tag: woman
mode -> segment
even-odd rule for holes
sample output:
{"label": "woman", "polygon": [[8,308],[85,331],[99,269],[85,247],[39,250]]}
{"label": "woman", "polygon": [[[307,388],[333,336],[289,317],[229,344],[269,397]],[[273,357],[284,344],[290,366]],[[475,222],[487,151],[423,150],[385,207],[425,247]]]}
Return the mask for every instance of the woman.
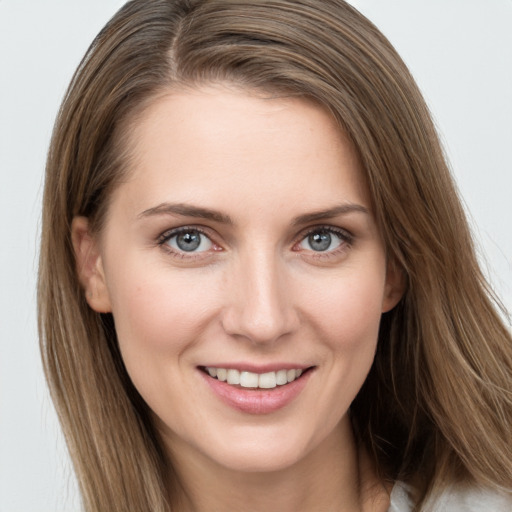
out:
{"label": "woman", "polygon": [[39,293],[41,338],[47,375],[79,478],[86,510],[401,510],[509,510],[511,487],[511,337],[496,311],[497,302],[479,271],[465,219],[425,104],[406,68],[389,43],[370,22],[342,1],[134,1],[127,3],[97,37],[75,75],[58,118],[49,155],[45,189]]}

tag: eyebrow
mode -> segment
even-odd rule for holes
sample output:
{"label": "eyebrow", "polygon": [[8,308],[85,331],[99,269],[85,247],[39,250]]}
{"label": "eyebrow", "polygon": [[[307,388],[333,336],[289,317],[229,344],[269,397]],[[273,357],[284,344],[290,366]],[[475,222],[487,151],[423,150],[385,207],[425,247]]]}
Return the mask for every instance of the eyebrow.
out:
{"label": "eyebrow", "polygon": [[[159,215],[174,215],[205,219],[228,225],[234,224],[231,218],[227,215],[219,211],[201,207],[194,206],[183,203],[168,203],[166,202],[143,211],[138,216],[139,219]],[[317,211],[301,215],[293,219],[292,224],[297,226],[317,221],[333,218],[340,215],[344,215],[352,213],[359,213],[368,214],[369,210],[364,206],[352,203],[348,203]]]}
{"label": "eyebrow", "polygon": [[369,214],[369,209],[362,205],[351,203],[347,203],[327,209],[313,212],[298,216],[293,221],[293,225],[301,225],[322,220],[330,219],[340,215],[344,215],[352,213],[358,213]]}
{"label": "eyebrow", "polygon": [[140,219],[157,215],[177,215],[205,219],[225,224],[233,225],[232,219],[227,215],[215,210],[189,205],[182,203],[163,203],[155,207],[147,209],[138,215]]}

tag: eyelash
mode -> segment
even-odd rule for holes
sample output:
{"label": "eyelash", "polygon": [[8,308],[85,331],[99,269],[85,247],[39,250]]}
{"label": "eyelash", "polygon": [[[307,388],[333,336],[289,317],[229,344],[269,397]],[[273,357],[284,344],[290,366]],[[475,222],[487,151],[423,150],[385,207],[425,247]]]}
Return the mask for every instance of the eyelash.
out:
{"label": "eyelash", "polygon": [[[329,226],[320,225],[309,228],[298,235],[293,243],[292,250],[299,252],[303,252],[299,249],[294,248],[308,237],[314,234],[321,233],[333,234],[341,240],[340,246],[330,251],[310,251],[309,257],[320,258],[324,259],[335,256],[344,251],[352,246],[354,240],[354,236],[346,230]],[[178,251],[170,247],[168,243],[171,239],[182,234],[193,232],[198,233],[208,238],[214,247],[219,247],[217,251],[222,250],[212,239],[210,235],[203,229],[197,226],[183,226],[178,228],[166,231],[158,237],[157,243],[173,257],[181,259],[192,259],[205,257],[206,250],[198,253],[194,252]]]}
{"label": "eyelash", "polygon": [[199,226],[183,226],[162,233],[158,238],[158,245],[160,246],[173,257],[180,259],[194,259],[204,257],[204,252],[195,253],[195,252],[178,251],[174,249],[167,244],[171,239],[182,234],[193,232],[198,233],[202,235],[211,241],[212,245],[218,247],[207,232]]}
{"label": "eyelash", "polygon": [[[340,245],[331,251],[309,251],[308,257],[311,257],[319,259],[325,259],[338,256],[341,253],[345,251],[353,245],[354,237],[351,233],[346,230],[326,225],[322,225],[318,226],[314,226],[303,232],[299,235],[293,245],[295,247],[311,235],[319,233],[324,233],[333,234],[341,240]],[[300,250],[296,251],[300,253]]]}

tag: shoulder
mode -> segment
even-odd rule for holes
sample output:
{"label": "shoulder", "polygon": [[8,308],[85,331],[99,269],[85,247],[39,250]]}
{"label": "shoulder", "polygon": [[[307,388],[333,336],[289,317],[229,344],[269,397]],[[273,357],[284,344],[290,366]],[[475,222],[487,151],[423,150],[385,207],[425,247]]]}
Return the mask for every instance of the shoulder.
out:
{"label": "shoulder", "polygon": [[397,482],[394,486],[391,493],[390,498],[390,506],[387,512],[410,512],[413,507],[413,502],[411,496],[411,488],[406,484],[402,482]]}
{"label": "shoulder", "polygon": [[512,496],[508,495],[500,494],[492,490],[472,487],[468,489],[452,489],[442,494],[436,504],[437,508],[433,508],[437,512],[485,512],[489,511],[498,512],[512,512]]}
{"label": "shoulder", "polygon": [[[512,512],[512,495],[504,495],[492,490],[475,487],[450,487],[440,494],[438,498],[425,507],[425,511],[432,512]],[[390,507],[388,512],[411,512],[413,508],[413,501],[411,497],[411,488],[406,484],[399,482],[394,486],[391,494]]]}

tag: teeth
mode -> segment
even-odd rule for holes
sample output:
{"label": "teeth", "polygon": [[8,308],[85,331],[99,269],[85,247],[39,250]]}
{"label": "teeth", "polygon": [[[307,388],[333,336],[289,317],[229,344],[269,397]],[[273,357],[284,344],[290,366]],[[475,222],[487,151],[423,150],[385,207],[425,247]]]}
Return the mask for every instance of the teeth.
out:
{"label": "teeth", "polygon": [[245,371],[242,371],[240,375],[240,385],[243,387],[250,388],[254,388],[258,387],[258,375],[254,373]]}
{"label": "teeth", "polygon": [[238,370],[234,369],[228,369],[227,372],[227,380],[228,384],[230,384],[235,385],[240,384],[240,373]]}
{"label": "teeth", "polygon": [[288,370],[284,369],[276,372],[270,372],[259,374],[246,371],[241,371],[234,369],[217,368],[213,367],[207,367],[206,370],[210,376],[224,382],[233,385],[239,385],[245,388],[252,388],[271,389],[277,386],[281,386],[294,381],[302,375],[303,369],[292,369]]}
{"label": "teeth", "polygon": [[277,384],[276,372],[267,372],[269,373],[260,374],[259,379],[259,387],[261,388],[268,389],[275,388]]}
{"label": "teeth", "polygon": [[276,372],[276,381],[277,385],[283,385],[288,383],[287,376],[287,370],[280,370]]}

